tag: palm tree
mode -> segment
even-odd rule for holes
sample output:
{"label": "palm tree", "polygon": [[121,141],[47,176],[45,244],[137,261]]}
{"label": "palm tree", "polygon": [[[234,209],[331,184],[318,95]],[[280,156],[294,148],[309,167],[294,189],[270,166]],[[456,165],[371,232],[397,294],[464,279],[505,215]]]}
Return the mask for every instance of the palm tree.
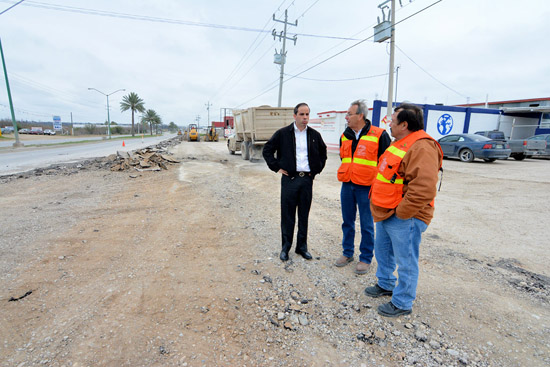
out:
{"label": "palm tree", "polygon": [[120,102],[121,112],[129,110],[133,111],[132,112],[132,127],[131,131],[133,136],[135,136],[134,127],[134,114],[136,111],[142,113],[145,111],[144,102],[136,93],[132,92],[127,95],[123,97],[121,104]]}
{"label": "palm tree", "polygon": [[142,123],[149,123],[150,127],[151,135],[153,135],[152,126],[157,123],[161,121],[161,119],[159,115],[152,109],[148,109],[142,117]]}

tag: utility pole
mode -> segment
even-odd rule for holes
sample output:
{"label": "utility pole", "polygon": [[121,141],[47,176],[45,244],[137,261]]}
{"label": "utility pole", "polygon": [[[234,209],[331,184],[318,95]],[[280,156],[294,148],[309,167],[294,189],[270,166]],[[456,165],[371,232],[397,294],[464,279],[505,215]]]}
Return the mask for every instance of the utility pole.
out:
{"label": "utility pole", "polygon": [[[380,43],[390,39],[390,52],[389,73],[388,90],[387,109],[387,113],[384,120],[389,122],[391,119],[391,115],[393,106],[394,71],[395,73],[394,67],[395,39],[395,0],[386,0],[377,6],[382,12],[383,18],[382,23],[378,17],[378,23],[374,28],[375,33],[374,36],[374,41]],[[385,10],[389,10],[388,20],[386,20],[386,14]],[[391,3],[391,7],[388,7],[387,3]],[[399,0],[401,7],[402,5],[402,0]],[[397,91],[396,93],[395,99],[397,99]],[[410,3],[413,0],[409,0]]]}
{"label": "utility pole", "polygon": [[391,8],[390,12],[391,18],[391,29],[390,52],[389,79],[388,92],[387,112],[387,116],[388,120],[391,120],[391,117],[393,105],[394,67],[395,38],[395,32],[394,28],[395,22],[395,0],[391,0]]}
{"label": "utility pole", "polygon": [[[223,107],[225,108],[220,108],[220,121],[223,121],[224,123],[224,128],[228,128],[228,126],[226,124],[225,118],[227,115],[227,110],[232,111],[232,108]],[[222,112],[223,110],[223,114]]]}
{"label": "utility pole", "polygon": [[287,36],[287,25],[297,26],[298,22],[297,20],[293,23],[288,23],[288,12],[289,11],[285,10],[285,17],[284,21],[276,19],[273,13],[273,20],[284,24],[284,30],[279,33],[278,35],[275,29],[273,29],[272,34],[275,40],[278,36],[280,42],[282,39],[283,45],[280,55],[275,49],[275,58],[274,63],[281,65],[280,78],[279,90],[278,103],[278,107],[281,107],[282,99],[282,89],[284,74],[284,65],[286,62],[286,39],[292,40],[294,42],[294,46],[296,44],[297,36],[291,38]]}
{"label": "utility pole", "polygon": [[19,139],[19,135],[16,121],[14,111],[13,105],[10,88],[8,78],[7,70],[2,46],[1,39],[0,40],[0,52],[2,60],[3,68],[6,84],[8,97],[10,108],[12,120],[12,123],[14,128],[15,142],[12,147],[22,147],[24,143],[21,143]]}
{"label": "utility pole", "polygon": [[209,100],[207,104],[205,104],[207,111],[207,126],[211,125],[210,124],[210,119],[209,115],[210,107],[213,105],[209,103]]}
{"label": "utility pole", "polygon": [[197,124],[197,129],[201,128],[200,127],[200,119],[201,119],[200,115],[197,115],[195,119],[195,120]]}

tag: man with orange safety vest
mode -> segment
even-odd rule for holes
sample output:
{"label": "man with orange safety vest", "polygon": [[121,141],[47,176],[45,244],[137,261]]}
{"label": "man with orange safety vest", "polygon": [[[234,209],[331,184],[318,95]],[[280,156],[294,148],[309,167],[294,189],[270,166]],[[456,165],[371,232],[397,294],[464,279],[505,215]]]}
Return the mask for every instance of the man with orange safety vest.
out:
{"label": "man with orange safety vest", "polygon": [[[395,317],[411,313],[413,302],[415,298],[418,279],[418,261],[421,236],[433,218],[438,172],[442,166],[443,153],[438,143],[424,131],[423,113],[419,107],[411,104],[401,104],[394,111],[390,125],[392,135],[396,140],[379,159],[377,175],[371,187],[371,210],[376,226],[375,254],[378,265],[376,273],[377,283],[365,289],[365,294],[370,297],[391,296],[391,301],[378,307],[378,313],[387,317]],[[393,275],[397,265],[398,279]]]}
{"label": "man with orange safety vest", "polygon": [[353,261],[355,232],[355,225],[357,209],[359,210],[361,232],[360,251],[359,261],[356,266],[355,273],[364,274],[368,272],[373,257],[374,243],[374,225],[372,216],[370,211],[369,194],[372,182],[376,176],[378,159],[391,143],[388,133],[383,129],[372,125],[366,116],[367,112],[366,103],[362,100],[358,100],[351,103],[346,116],[348,125],[340,139],[340,153],[341,163],[337,174],[338,180],[342,182],[340,197],[343,222],[342,227],[343,237],[342,241],[343,253],[336,261],[334,265],[338,267],[342,267]]}

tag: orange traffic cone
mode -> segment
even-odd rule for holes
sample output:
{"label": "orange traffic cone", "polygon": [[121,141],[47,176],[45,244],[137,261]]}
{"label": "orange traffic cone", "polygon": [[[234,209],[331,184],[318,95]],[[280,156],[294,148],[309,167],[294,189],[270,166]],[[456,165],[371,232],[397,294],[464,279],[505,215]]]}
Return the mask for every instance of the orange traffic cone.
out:
{"label": "orange traffic cone", "polygon": [[123,141],[122,143],[122,147],[125,147],[125,142]]}

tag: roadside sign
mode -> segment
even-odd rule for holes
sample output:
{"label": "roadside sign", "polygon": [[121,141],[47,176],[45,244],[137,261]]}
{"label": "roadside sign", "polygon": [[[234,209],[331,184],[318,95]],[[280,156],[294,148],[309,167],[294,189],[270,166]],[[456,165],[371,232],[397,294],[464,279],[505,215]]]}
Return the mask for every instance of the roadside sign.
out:
{"label": "roadside sign", "polygon": [[60,116],[53,116],[53,126],[54,130],[61,131],[62,129],[62,125]]}

